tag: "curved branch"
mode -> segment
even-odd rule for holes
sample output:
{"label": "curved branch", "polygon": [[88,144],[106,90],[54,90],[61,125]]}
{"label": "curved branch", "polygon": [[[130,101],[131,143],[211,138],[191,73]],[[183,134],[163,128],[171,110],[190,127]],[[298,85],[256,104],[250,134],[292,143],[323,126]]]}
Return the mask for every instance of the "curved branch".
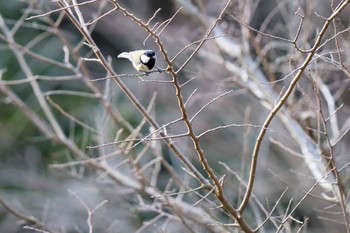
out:
{"label": "curved branch", "polygon": [[290,84],[288,88],[280,100],[272,110],[266,119],[260,132],[256,140],[252,156],[252,161],[251,165],[249,178],[248,183],[247,190],[241,204],[239,208],[239,212],[242,213],[247,206],[252,193],[252,191],[255,179],[257,162],[261,144],[262,142],[268,127],[273,119],[284,104],[291,93],[307,67],[315,54],[318,47],[321,43],[321,41],[327,29],[336,16],[343,10],[350,1],[348,0],[340,3],[330,17],[327,19],[319,33],[314,44],[310,50],[310,52],[303,63]]}

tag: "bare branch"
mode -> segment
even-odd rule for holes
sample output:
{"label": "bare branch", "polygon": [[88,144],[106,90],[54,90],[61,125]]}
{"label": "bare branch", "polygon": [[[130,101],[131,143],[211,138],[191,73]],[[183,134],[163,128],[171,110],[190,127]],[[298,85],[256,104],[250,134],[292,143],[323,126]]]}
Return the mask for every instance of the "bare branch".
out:
{"label": "bare branch", "polygon": [[239,212],[243,212],[247,205],[251,195],[252,190],[254,183],[256,170],[257,160],[261,144],[266,132],[266,131],[272,120],[284,104],[289,96],[292,92],[297,83],[316,52],[327,29],[332,21],[347,5],[350,1],[344,1],[338,5],[338,9],[332,13],[332,14],[327,20],[320,31],[314,44],[310,50],[310,52],[298,71],[279,102],[277,104],[271,111],[269,115],[266,119],[260,132],[258,137],[257,137],[252,156],[251,168],[250,173],[247,190],[243,200],[239,208]]}
{"label": "bare branch", "polygon": [[90,209],[90,208],[76,193],[71,190],[68,190],[69,192],[70,193],[83,205],[86,210],[88,214],[87,220],[86,220],[88,225],[89,233],[93,233],[93,228],[91,220],[92,220],[92,215],[93,215],[95,211],[108,202],[107,200],[102,201],[102,202],[92,209]]}

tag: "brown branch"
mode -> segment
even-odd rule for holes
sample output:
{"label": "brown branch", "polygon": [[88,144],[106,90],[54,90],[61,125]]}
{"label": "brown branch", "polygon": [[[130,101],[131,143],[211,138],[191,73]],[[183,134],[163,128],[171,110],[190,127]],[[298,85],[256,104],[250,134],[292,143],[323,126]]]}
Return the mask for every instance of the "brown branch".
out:
{"label": "brown branch", "polygon": [[[109,76],[112,76],[114,80],[123,92],[129,99],[136,108],[147,120],[154,128],[158,129],[160,127],[157,123],[146,110],[137,99],[134,95],[127,87],[119,78],[105,58],[100,50],[93,40],[87,29],[81,24],[71,12],[69,8],[64,10],[66,14],[71,21],[84,37],[87,42],[88,43],[98,59],[99,59],[101,64],[107,72]],[[153,31],[149,29],[147,25],[130,13],[120,6],[118,2],[110,0],[115,7],[115,8],[131,19],[136,22],[150,34],[155,38],[169,67],[172,67],[170,60],[166,55],[164,47],[159,38]],[[193,165],[180,151],[173,143],[171,140],[165,138],[164,140],[167,145],[174,153],[185,165],[189,169],[195,174],[197,179],[204,185],[208,185],[208,182],[199,172]],[[66,7],[63,1],[56,2],[63,8]],[[161,131],[161,136],[165,137]]]}
{"label": "brown branch", "polygon": [[[223,208],[230,213],[231,217],[237,221],[241,227],[243,231],[248,232],[253,232],[242,217],[232,206],[228,200],[224,196],[223,190],[220,182],[211,168],[208,162],[200,145],[199,138],[195,134],[194,130],[190,121],[188,117],[187,112],[181,92],[181,86],[178,81],[178,74],[188,63],[194,56],[202,46],[206,40],[204,39],[201,41],[197,47],[188,58],[177,71],[174,71],[171,60],[169,58],[166,52],[163,44],[158,36],[151,30],[140,20],[136,18],[133,14],[131,14],[123,8],[122,9],[116,1],[112,1],[115,6],[126,16],[130,18],[138,24],[154,37],[156,42],[158,45],[166,63],[168,64],[166,71],[172,75],[173,81],[174,86],[179,107],[181,109],[182,119],[186,125],[189,134],[194,146],[194,148],[203,167],[212,181],[214,182],[216,189],[214,193],[218,199],[222,204]],[[204,37],[205,38],[208,38],[210,34],[215,27],[218,22],[222,17],[227,8],[231,2],[231,0],[229,0],[217,18],[207,31]],[[206,181],[204,184],[208,184]]]}
{"label": "brown branch", "polygon": [[204,170],[205,170],[210,178],[213,182],[216,189],[214,193],[217,198],[221,203],[223,208],[230,214],[232,218],[236,220],[244,232],[252,232],[249,226],[242,217],[232,206],[229,201],[225,198],[222,186],[208,162],[206,158],[203,150],[201,147],[199,138],[195,134],[192,124],[188,116],[187,112],[183,98],[181,94],[181,86],[178,81],[178,74],[189,62],[195,55],[203,45],[210,34],[214,29],[219,20],[220,20],[231,2],[231,0],[228,0],[225,6],[221,11],[219,15],[209,28],[205,34],[203,38],[199,43],[196,48],[192,53],[177,71],[171,70],[171,74],[173,78],[175,90],[176,90],[176,96],[178,100],[178,104],[181,111],[182,117],[187,127],[188,132],[192,141],[195,150]]}
{"label": "brown branch", "polygon": [[243,213],[248,204],[252,191],[255,179],[257,162],[261,144],[266,133],[268,127],[273,119],[284,104],[292,92],[294,88],[312,59],[327,29],[331,23],[334,18],[343,10],[350,1],[350,0],[346,0],[339,4],[337,10],[333,12],[331,16],[327,19],[319,33],[314,44],[310,50],[310,52],[298,71],[290,84],[288,88],[280,100],[272,110],[266,119],[260,132],[256,140],[253,153],[252,155],[252,159],[249,178],[248,185],[245,195],[239,208],[239,212]]}

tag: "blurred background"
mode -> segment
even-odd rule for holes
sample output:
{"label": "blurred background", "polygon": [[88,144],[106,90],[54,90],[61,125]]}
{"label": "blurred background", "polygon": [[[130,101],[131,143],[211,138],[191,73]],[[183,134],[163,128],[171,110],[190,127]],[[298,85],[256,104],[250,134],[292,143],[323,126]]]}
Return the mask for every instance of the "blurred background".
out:
{"label": "blurred background", "polygon": [[[214,230],[200,224],[189,227],[169,208],[162,207],[162,212],[153,208],[155,201],[145,198],[130,187],[114,181],[106,173],[86,164],[73,164],[80,160],[56,135],[55,123],[61,133],[91,159],[109,156],[105,161],[115,170],[135,179],[140,175],[134,162],[139,158],[143,177],[151,179],[157,170],[156,180],[152,184],[164,193],[183,190],[174,180],[174,175],[162,164],[158,168],[151,162],[158,156],[162,157],[189,187],[195,188],[199,185],[164,142],[145,143],[126,150],[126,143],[90,149],[89,147],[126,139],[138,126],[137,139],[153,131],[143,117],[112,79],[105,78],[108,74],[101,64],[87,58],[96,58],[79,31],[61,9],[36,18],[28,18],[60,8],[55,2],[35,0],[31,1],[0,1],[2,22],[0,32],[0,197],[3,203],[0,207],[0,232],[36,232],[32,229],[24,229],[30,222],[15,215],[34,216],[46,227],[33,225],[49,232],[89,232],[86,204],[91,210],[103,203],[92,215],[93,232],[210,232]],[[197,135],[206,133],[199,139],[207,160],[219,178],[225,175],[225,193],[234,207],[239,206],[248,177],[252,152],[262,125],[272,108],[279,100],[308,54],[296,49],[292,41],[298,36],[295,43],[303,51],[311,48],[325,20],[340,1],[316,0],[307,1],[233,0],[214,31],[198,52],[179,75],[182,93],[190,118],[200,111],[192,123]],[[257,227],[266,217],[266,211],[273,211],[274,220],[269,221],[261,228],[261,232],[275,232],[283,217],[297,206],[281,232],[346,232],[345,215],[338,200],[331,200],[339,188],[348,202],[349,156],[349,59],[346,53],[350,46],[348,29],[350,9],[348,5],[325,33],[321,46],[280,113],[271,123],[260,149],[254,192],[254,196],[244,216],[251,227]],[[117,10],[92,21],[115,7],[109,1],[101,0],[82,3],[79,7],[86,22],[93,22],[89,27],[91,36],[116,73],[144,107],[151,106],[150,113],[161,126],[180,118],[181,114],[171,76],[165,72],[138,77],[130,62],[116,57],[120,52],[151,48],[157,54],[157,65],[164,70],[167,66],[156,42],[143,28]],[[167,54],[172,58],[192,42],[201,40],[226,3],[225,1],[132,0],[117,2],[145,23],[160,9],[149,25],[155,29],[181,9],[160,35]],[[329,168],[328,157],[332,156],[341,183],[327,191],[320,183],[305,156],[305,151],[301,144],[309,141],[321,151],[320,168]],[[207,177],[188,137],[173,138],[181,151],[202,174]],[[209,196],[202,208],[219,223],[232,223],[226,213],[212,208],[219,206],[214,197]],[[198,42],[184,51],[173,63],[175,69],[180,68],[197,46]],[[182,121],[166,126],[166,132],[173,136],[187,132]],[[198,200],[196,195],[184,195],[183,200],[191,205]],[[224,227],[225,232],[240,232],[235,227]],[[51,110],[54,119],[50,119],[45,106]],[[258,33],[248,28],[246,24],[264,33]],[[301,30],[297,33],[303,18]]]}

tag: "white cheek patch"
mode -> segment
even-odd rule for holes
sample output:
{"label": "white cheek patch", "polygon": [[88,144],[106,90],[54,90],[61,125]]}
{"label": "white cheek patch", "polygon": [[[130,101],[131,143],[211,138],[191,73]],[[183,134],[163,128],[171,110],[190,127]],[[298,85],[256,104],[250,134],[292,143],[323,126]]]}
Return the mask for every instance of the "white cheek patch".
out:
{"label": "white cheek patch", "polygon": [[151,58],[143,54],[142,56],[141,54],[141,58],[140,58],[142,63],[144,64],[148,63],[148,62],[150,59]]}

